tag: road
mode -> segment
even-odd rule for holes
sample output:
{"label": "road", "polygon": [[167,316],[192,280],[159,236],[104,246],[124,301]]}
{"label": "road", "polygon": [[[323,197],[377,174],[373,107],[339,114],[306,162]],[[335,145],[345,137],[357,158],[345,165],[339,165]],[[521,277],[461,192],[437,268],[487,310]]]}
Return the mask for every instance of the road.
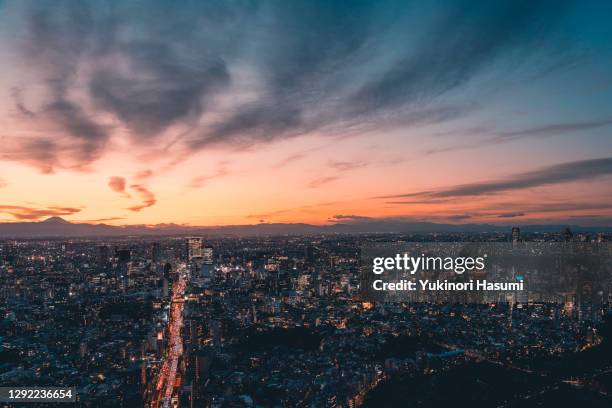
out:
{"label": "road", "polygon": [[182,337],[184,296],[186,284],[185,275],[185,265],[178,268],[178,280],[173,284],[172,293],[172,298],[170,310],[170,315],[168,323],[168,341],[166,357],[157,378],[156,387],[150,406],[155,408],[160,407],[169,408],[172,404],[172,399],[176,392],[177,373],[180,360],[183,354],[183,341]]}

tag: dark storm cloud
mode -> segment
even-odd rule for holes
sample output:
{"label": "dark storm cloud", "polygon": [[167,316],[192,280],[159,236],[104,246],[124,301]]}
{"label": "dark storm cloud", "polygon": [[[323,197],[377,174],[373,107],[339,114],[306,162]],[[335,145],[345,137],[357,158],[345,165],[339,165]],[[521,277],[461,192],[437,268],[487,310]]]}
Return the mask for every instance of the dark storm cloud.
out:
{"label": "dark storm cloud", "polygon": [[612,158],[596,159],[564,163],[529,172],[523,173],[504,179],[459,185],[445,189],[398,195],[379,198],[422,197],[442,198],[449,197],[474,196],[492,194],[508,191],[581,180],[590,180],[602,176],[612,175]]}
{"label": "dark storm cloud", "polygon": [[[65,133],[39,136],[57,146],[53,153],[29,159],[48,171],[67,161],[79,168],[99,158],[107,148],[111,130],[100,117],[112,117],[113,123],[129,130],[133,142],[146,147],[176,123],[191,130],[176,146],[183,153],[213,146],[245,147],[317,131],[331,135],[398,126],[415,126],[453,120],[471,113],[479,105],[466,101],[448,100],[447,96],[502,60],[522,61],[548,45],[570,2],[563,1],[550,4],[508,0],[499,2],[464,1],[432,3],[384,2],[253,2],[231,1],[195,2],[133,2],[107,3],[80,1],[30,2],[23,4],[24,41],[20,43],[26,63],[38,69],[48,97],[40,110],[26,106],[20,98],[14,98],[18,112],[58,124]],[[239,98],[219,111],[215,98],[237,90],[235,72],[248,72],[250,82],[256,82],[256,94],[244,101]],[[212,120],[203,124],[201,118],[210,112]],[[11,159],[22,160],[15,153]]]}

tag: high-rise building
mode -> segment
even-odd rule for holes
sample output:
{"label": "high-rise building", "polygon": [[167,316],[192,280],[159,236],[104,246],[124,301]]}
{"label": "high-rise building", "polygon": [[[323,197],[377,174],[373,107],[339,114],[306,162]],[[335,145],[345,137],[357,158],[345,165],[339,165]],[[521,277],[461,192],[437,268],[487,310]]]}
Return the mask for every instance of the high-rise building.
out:
{"label": "high-rise building", "polygon": [[213,263],[213,248],[209,246],[202,247],[202,251],[203,263],[208,265],[212,265]]}
{"label": "high-rise building", "polygon": [[218,320],[211,320],[210,323],[210,334],[212,338],[212,342],[213,348],[218,349],[221,347],[222,341],[222,329],[221,322]]}
{"label": "high-rise building", "polygon": [[213,264],[213,247],[207,246],[202,249],[202,261],[200,265],[200,276],[209,282],[212,277],[213,279],[213,273],[214,269]]}
{"label": "high-rise building", "polygon": [[130,262],[131,258],[131,251],[128,249],[117,249],[116,251],[116,255],[117,259],[120,264],[124,264]]}
{"label": "high-rise building", "polygon": [[164,298],[168,297],[169,293],[169,286],[168,279],[165,278],[165,276],[162,280],[162,289],[161,293]]}
{"label": "high-rise building", "polygon": [[514,244],[519,242],[520,240],[520,228],[518,227],[513,227],[512,230],[512,243]]}
{"label": "high-rise building", "polygon": [[106,245],[102,245],[98,247],[98,261],[99,265],[104,265],[109,261],[110,255],[110,248]]}
{"label": "high-rise building", "polygon": [[187,239],[187,252],[189,261],[196,259],[203,259],[203,242],[201,237],[191,237]]}
{"label": "high-rise building", "polygon": [[564,241],[569,242],[573,240],[573,234],[570,228],[568,227],[566,227],[563,232]]}
{"label": "high-rise building", "polygon": [[159,261],[161,253],[161,249],[160,244],[159,242],[153,242],[151,246],[151,260],[152,262],[156,262]]}
{"label": "high-rise building", "polygon": [[315,262],[316,258],[316,249],[314,246],[310,245],[309,244],[306,248],[306,260],[309,264],[313,264]]}

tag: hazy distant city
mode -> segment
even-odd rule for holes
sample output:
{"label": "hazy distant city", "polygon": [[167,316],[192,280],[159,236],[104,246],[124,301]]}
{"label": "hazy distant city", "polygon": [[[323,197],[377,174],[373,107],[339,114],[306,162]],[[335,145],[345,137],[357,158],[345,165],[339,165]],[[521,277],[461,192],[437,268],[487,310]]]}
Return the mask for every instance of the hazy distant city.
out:
{"label": "hazy distant city", "polygon": [[0,244],[0,385],[76,386],[79,406],[285,407],[432,406],[520,407],[581,405],[606,408],[612,401],[612,364],[610,359],[612,328],[608,304],[557,303],[533,303],[527,299],[483,304],[379,303],[365,301],[359,297],[359,250],[364,243],[409,241],[430,242],[459,241],[511,242],[516,241],[605,242],[606,234],[575,234],[570,231],[525,234],[516,229],[502,233],[315,235],[264,237],[156,237],[5,240]]}

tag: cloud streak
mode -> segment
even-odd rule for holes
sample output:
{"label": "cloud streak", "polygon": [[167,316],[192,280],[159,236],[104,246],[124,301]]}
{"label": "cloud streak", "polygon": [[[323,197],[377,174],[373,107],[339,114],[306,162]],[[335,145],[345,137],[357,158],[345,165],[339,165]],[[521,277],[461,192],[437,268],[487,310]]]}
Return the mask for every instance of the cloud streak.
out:
{"label": "cloud streak", "polygon": [[40,208],[21,206],[0,205],[0,213],[9,214],[18,220],[30,221],[34,221],[49,217],[58,216],[68,216],[80,212],[82,208],[55,206]]}
{"label": "cloud streak", "polygon": [[140,196],[141,200],[141,204],[132,206],[127,208],[129,210],[135,212],[139,212],[144,209],[155,205],[157,201],[155,195],[149,190],[145,187],[141,185],[137,184],[133,184],[129,187],[133,190]]}
{"label": "cloud streak", "polygon": [[373,218],[369,217],[356,215],[352,214],[348,215],[338,214],[339,215],[334,215],[330,217],[328,221],[336,222],[357,221],[361,221],[370,220]]}
{"label": "cloud streak", "polygon": [[339,176],[328,176],[324,177],[320,177],[313,180],[308,184],[308,188],[312,189],[320,187],[335,181],[339,179]]}
{"label": "cloud streak", "polygon": [[337,170],[343,172],[352,170],[360,168],[367,167],[369,163],[362,161],[332,161],[328,163],[329,167]]}
{"label": "cloud streak", "polygon": [[227,166],[229,164],[224,161],[219,163],[218,167],[214,174],[198,176],[192,179],[189,185],[192,188],[199,188],[205,186],[209,182],[213,180],[227,176],[231,173]]}
{"label": "cloud streak", "polygon": [[388,196],[379,198],[429,197],[434,198],[442,198],[485,195],[540,186],[592,179],[612,174],[612,158],[597,159],[571,162],[546,167],[539,170],[523,173],[504,179],[465,184],[438,190]]}
{"label": "cloud streak", "polygon": [[[611,119],[577,122],[571,122],[551,124],[513,131],[499,131],[482,128],[478,128],[470,129],[465,132],[461,132],[461,135],[488,134],[487,138],[457,145],[437,147],[425,151],[424,155],[430,155],[455,151],[466,150],[505,143],[527,138],[543,138],[596,129],[612,125]],[[446,135],[454,134],[458,132],[446,133]]]}

